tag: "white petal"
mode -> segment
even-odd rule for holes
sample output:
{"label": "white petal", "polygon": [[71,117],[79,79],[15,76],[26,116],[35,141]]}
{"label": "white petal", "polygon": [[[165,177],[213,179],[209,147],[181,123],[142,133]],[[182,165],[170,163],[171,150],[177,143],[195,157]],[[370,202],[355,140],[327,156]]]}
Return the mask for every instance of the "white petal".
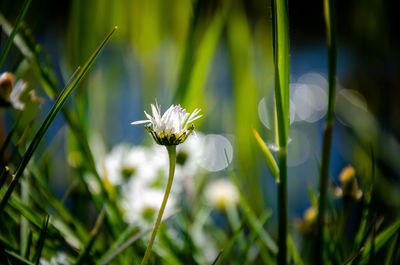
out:
{"label": "white petal", "polygon": [[140,121],[135,121],[131,123],[131,125],[135,125],[148,123],[152,122],[149,120],[138,120]]}

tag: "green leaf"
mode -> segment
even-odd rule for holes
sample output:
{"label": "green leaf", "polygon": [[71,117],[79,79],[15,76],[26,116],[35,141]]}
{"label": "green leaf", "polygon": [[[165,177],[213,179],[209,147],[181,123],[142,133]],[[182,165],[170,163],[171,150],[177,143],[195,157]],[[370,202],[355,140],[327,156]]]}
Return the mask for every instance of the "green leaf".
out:
{"label": "green leaf", "polygon": [[32,141],[24,155],[17,169],[13,179],[0,203],[0,212],[3,210],[8,201],[22,174],[35,151],[48,129],[58,113],[61,109],[71,92],[75,89],[86,74],[104,46],[117,28],[116,26],[106,37],[100,45],[82,68],[82,69],[77,76],[71,83],[69,86],[65,87],[63,91],[59,96],[55,103],[47,115],[44,121],[35,135]]}
{"label": "green leaf", "polygon": [[255,128],[253,128],[252,127],[254,136],[260,148],[263,155],[264,160],[268,167],[276,182],[279,183],[279,169],[276,162],[268,148],[265,144],[265,143],[260,136]]}

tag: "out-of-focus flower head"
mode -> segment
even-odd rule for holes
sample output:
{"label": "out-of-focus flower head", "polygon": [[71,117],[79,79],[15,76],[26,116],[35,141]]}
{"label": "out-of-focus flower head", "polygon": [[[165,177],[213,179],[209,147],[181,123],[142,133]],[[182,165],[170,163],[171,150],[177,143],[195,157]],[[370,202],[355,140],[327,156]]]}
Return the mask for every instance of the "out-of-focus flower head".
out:
{"label": "out-of-focus flower head", "polygon": [[150,175],[151,171],[146,169],[145,164],[148,158],[147,150],[143,147],[139,147],[131,148],[130,146],[123,144],[115,146],[112,150],[111,153],[106,156],[103,163],[103,167],[100,171],[102,176],[109,181],[112,186],[118,186],[126,182],[129,178],[140,173],[146,174],[142,171],[146,170]]}
{"label": "out-of-focus flower head", "polygon": [[362,192],[359,188],[356,177],[356,173],[355,169],[351,166],[349,165],[342,170],[339,177],[340,185],[339,187],[335,187],[334,190],[334,195],[339,198],[355,200],[359,200],[362,196]]}
{"label": "out-of-focus flower head", "polygon": [[229,180],[225,179],[219,179],[212,182],[207,186],[205,194],[207,200],[213,208],[223,211],[229,207],[234,206],[238,203],[239,199],[239,194],[237,188]]}
{"label": "out-of-focus flower head", "polygon": [[57,252],[57,254],[50,259],[50,261],[45,260],[47,259],[41,258],[40,259],[40,264],[43,265],[71,265],[72,263],[64,252]]}
{"label": "out-of-focus flower head", "polygon": [[24,103],[20,101],[20,97],[24,90],[26,89],[27,83],[21,80],[17,81],[16,85],[14,82],[14,77],[13,73],[5,72],[0,75],[0,106],[5,107],[12,107],[16,109],[21,110],[25,107]]}
{"label": "out-of-focus flower head", "polygon": [[184,142],[194,129],[193,123],[188,129],[187,125],[197,119],[203,115],[198,115],[201,109],[195,109],[191,114],[189,113],[179,105],[171,105],[169,109],[161,116],[161,109],[156,100],[156,105],[151,104],[152,112],[153,116],[149,115],[146,111],[144,112],[148,120],[144,120],[136,121],[131,123],[132,125],[143,124],[147,124],[145,127],[147,131],[151,134],[153,138],[158,144],[167,146],[174,145],[178,145]]}
{"label": "out-of-focus flower head", "polygon": [[[123,210],[124,215],[123,216],[126,222],[132,224],[139,226],[148,226],[154,222],[161,205],[163,199],[164,193],[162,189],[157,189],[149,187],[139,179],[134,179],[128,183],[127,189],[123,189],[122,195],[121,206]],[[165,215],[171,214],[173,210],[175,205],[175,200],[174,195],[172,192],[165,209]]]}

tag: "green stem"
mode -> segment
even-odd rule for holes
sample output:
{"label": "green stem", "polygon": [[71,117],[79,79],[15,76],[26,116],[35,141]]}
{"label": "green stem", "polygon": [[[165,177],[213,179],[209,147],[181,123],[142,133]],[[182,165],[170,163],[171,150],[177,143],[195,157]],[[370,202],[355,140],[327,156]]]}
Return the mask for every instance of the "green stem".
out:
{"label": "green stem", "polygon": [[286,264],[287,260],[287,245],[288,223],[287,195],[287,148],[288,147],[284,146],[279,148],[279,157],[280,177],[280,181],[278,184],[278,244],[279,248],[278,253],[278,264],[283,265],[281,264]]}
{"label": "green stem", "polygon": [[144,257],[141,263],[141,265],[146,265],[150,256],[150,255],[155,238],[160,225],[163,214],[166,206],[171,189],[174,176],[175,167],[176,159],[176,148],[175,144],[170,146],[166,146],[168,152],[169,158],[169,175],[167,185],[162,203],[157,218],[149,243],[146,249]]}
{"label": "green stem", "polygon": [[287,1],[283,0],[275,0],[271,2],[272,6],[273,36],[274,71],[275,95],[277,126],[277,131],[279,151],[278,155],[279,159],[279,181],[278,186],[278,265],[287,265],[287,247],[288,225],[287,192],[287,145],[289,126],[289,26]]}
{"label": "green stem", "polygon": [[327,35],[328,57],[328,84],[329,88],[328,107],[326,117],[326,122],[324,130],[324,134],[322,152],[322,157],[320,173],[319,199],[318,218],[318,222],[315,253],[316,253],[316,260],[315,264],[323,264],[323,230],[327,199],[327,194],[329,177],[330,157],[332,142],[334,118],[335,93],[336,87],[336,62],[337,58],[336,35],[335,8],[335,0],[324,0],[324,10]]}

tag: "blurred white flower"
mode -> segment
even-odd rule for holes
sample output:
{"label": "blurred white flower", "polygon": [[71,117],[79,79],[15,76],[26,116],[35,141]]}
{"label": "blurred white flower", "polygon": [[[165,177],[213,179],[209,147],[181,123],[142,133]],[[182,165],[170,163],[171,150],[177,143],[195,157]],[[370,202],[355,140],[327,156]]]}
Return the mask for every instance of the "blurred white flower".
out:
{"label": "blurred white flower", "polygon": [[9,99],[11,103],[15,109],[21,110],[23,109],[25,105],[24,103],[20,101],[20,97],[23,92],[26,88],[27,87],[27,83],[21,80],[19,80],[15,85],[10,95],[10,99]]}
{"label": "blurred white flower", "polygon": [[142,147],[136,147],[132,148],[124,143],[113,148],[110,154],[105,157],[102,167],[100,171],[102,176],[109,182],[114,186],[120,185],[127,181],[131,176],[138,174],[151,174],[152,170],[147,167],[146,163],[148,160],[149,154],[147,154],[148,151]]}
{"label": "blurred white flower", "polygon": [[143,124],[149,124],[144,128],[151,134],[153,138],[158,144],[163,145],[177,145],[184,142],[194,129],[193,123],[188,129],[187,126],[188,124],[201,117],[203,115],[198,115],[201,109],[195,109],[192,114],[186,112],[186,109],[182,109],[181,105],[171,105],[169,109],[161,116],[161,110],[160,105],[158,105],[156,100],[156,105],[151,104],[152,112],[153,116],[149,115],[145,110],[144,112],[148,120],[144,120],[136,121],[131,123],[132,125]]}
{"label": "blurred white flower", "polygon": [[225,179],[219,179],[212,182],[207,186],[205,194],[207,200],[213,208],[220,210],[225,210],[229,206],[233,206],[237,204],[239,200],[239,194],[237,188],[229,180]]}
{"label": "blurred white flower", "polygon": [[[164,193],[162,189],[157,189],[149,187],[139,179],[134,179],[128,183],[128,188],[123,191],[122,195],[121,206],[123,210],[124,214],[124,219],[127,223],[134,224],[141,226],[146,226],[154,222],[156,218],[161,205],[163,199]],[[174,208],[175,204],[175,199],[172,193],[167,203],[164,214],[167,215],[171,214]]]}
{"label": "blurred white flower", "polygon": [[21,80],[19,80],[15,85],[14,82],[14,77],[13,73],[5,72],[0,75],[0,105],[5,106],[11,106],[15,108],[15,109],[22,110],[25,106],[23,102],[20,101],[20,97],[23,92],[26,88],[27,87],[27,83]]}
{"label": "blurred white flower", "polygon": [[52,257],[50,261],[45,260],[47,259],[41,258],[40,260],[40,264],[43,265],[69,265],[73,263],[71,262],[70,262],[67,256],[64,252],[57,252],[57,254],[56,255]]}

